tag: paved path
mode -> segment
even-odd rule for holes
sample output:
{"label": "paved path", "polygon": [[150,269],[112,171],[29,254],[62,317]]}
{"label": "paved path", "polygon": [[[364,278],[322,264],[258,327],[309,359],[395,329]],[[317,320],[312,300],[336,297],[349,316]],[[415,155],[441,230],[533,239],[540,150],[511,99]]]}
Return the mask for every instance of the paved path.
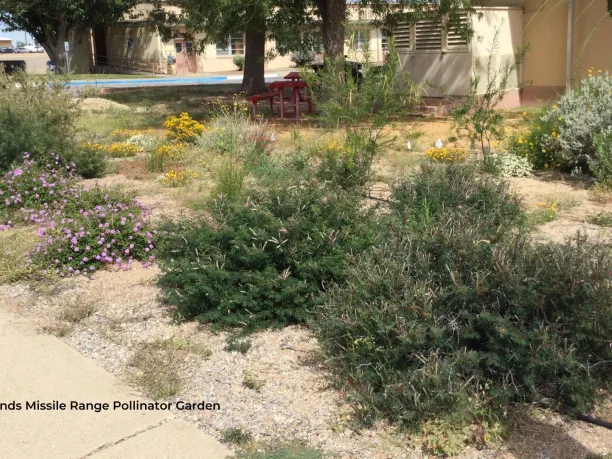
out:
{"label": "paved path", "polygon": [[[232,454],[228,449],[187,422],[168,411],[125,411],[112,409],[114,401],[128,402],[132,400],[149,401],[121,383],[113,376],[55,337],[38,333],[30,323],[11,314],[0,311],[0,458],[12,459],[220,459]],[[109,403],[111,408],[102,412],[70,410],[70,401]],[[50,411],[26,410],[26,403],[33,401],[66,403],[66,410]],[[21,411],[7,410],[6,404],[21,403]]]}

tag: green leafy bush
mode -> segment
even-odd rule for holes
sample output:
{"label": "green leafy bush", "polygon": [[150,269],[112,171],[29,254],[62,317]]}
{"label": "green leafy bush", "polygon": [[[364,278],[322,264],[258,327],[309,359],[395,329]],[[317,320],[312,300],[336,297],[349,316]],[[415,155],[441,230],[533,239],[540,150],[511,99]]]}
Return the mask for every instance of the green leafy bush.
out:
{"label": "green leafy bush", "polygon": [[595,154],[593,158],[589,162],[589,166],[599,185],[605,189],[612,189],[612,127],[609,127],[607,130],[594,136]]}
{"label": "green leafy bush", "polygon": [[580,237],[566,244],[534,244],[528,235],[516,229],[524,217],[516,200],[497,183],[479,178],[461,168],[448,167],[438,170],[427,169],[394,189],[391,214],[376,247],[359,258],[344,285],[329,289],[314,325],[342,383],[351,390],[365,417],[384,417],[413,427],[434,419],[446,419],[457,425],[496,418],[510,402],[524,401],[557,404],[581,411],[587,410],[593,400],[597,384],[610,375],[612,352],[608,342],[612,332],[611,254],[605,247],[592,244]]}
{"label": "green leafy bush", "polygon": [[108,164],[106,156],[103,150],[94,147],[89,143],[84,143],[75,148],[72,152],[69,152],[64,155],[64,159],[68,162],[73,163],[75,171],[78,175],[86,179],[97,178],[103,177],[106,173],[108,169]]}
{"label": "green leafy bush", "polygon": [[232,60],[233,64],[236,66],[237,70],[241,71],[244,69],[245,57],[242,55],[235,55]]}
{"label": "green leafy bush", "polygon": [[276,327],[305,322],[320,301],[320,293],[331,281],[342,282],[346,273],[348,264],[353,257],[371,243],[371,233],[366,229],[368,218],[363,213],[358,199],[341,191],[329,189],[314,182],[265,192],[240,203],[221,198],[216,200],[211,210],[214,222],[188,221],[176,223],[168,222],[163,226],[164,235],[158,245],[160,265],[162,272],[159,282],[166,302],[176,307],[179,318],[191,318],[221,326],[244,326],[248,329]]}
{"label": "green leafy bush", "polygon": [[78,114],[77,102],[58,81],[51,77],[21,73],[9,76],[0,70],[0,170],[7,170],[11,164],[21,161],[25,151],[34,158],[54,152],[62,157],[67,153],[71,152],[74,147],[75,121]]}
{"label": "green leafy bush", "polygon": [[310,50],[301,50],[291,54],[289,59],[294,63],[296,67],[305,67],[314,63],[315,55],[314,51]]}
{"label": "green leafy bush", "polygon": [[508,152],[516,156],[528,159],[535,169],[543,169],[556,167],[561,168],[567,168],[567,162],[558,157],[554,149],[547,145],[547,139],[556,134],[557,136],[556,125],[548,120],[551,106],[545,106],[534,112],[524,112],[522,121],[523,127],[519,132],[511,135],[508,142]]}
{"label": "green leafy bush", "polygon": [[596,149],[594,138],[612,126],[612,77],[606,73],[594,75],[591,71],[589,76],[581,81],[580,87],[562,96],[555,105],[542,114],[542,123],[546,126],[551,126],[552,130],[544,135],[540,145],[549,158],[546,162],[549,166],[565,167],[569,169],[579,168],[584,171],[588,170],[589,162],[595,157]]}

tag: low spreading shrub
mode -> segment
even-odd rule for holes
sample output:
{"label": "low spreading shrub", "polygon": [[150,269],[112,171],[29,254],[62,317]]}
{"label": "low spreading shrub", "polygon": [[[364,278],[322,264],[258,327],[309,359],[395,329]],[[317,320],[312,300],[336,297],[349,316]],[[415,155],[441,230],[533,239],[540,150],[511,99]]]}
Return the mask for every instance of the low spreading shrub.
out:
{"label": "low spreading shrub", "polygon": [[154,130],[150,129],[141,129],[143,130],[135,129],[117,129],[111,132],[111,137],[119,140],[127,140],[135,136],[142,136],[140,135],[149,136],[155,136]]}
{"label": "low spreading shrub", "polygon": [[426,156],[431,160],[435,162],[443,162],[447,163],[458,162],[464,161],[468,157],[468,153],[465,149],[459,148],[455,148],[441,147],[439,148],[435,147],[430,149],[426,152]]}
{"label": "low spreading shrub", "polygon": [[105,145],[105,151],[108,156],[112,158],[122,158],[131,157],[135,156],[142,151],[142,148],[138,145],[134,143],[124,142],[120,142],[116,143]]}
{"label": "low spreading shrub", "polygon": [[168,131],[167,136],[176,141],[190,143],[195,142],[198,138],[205,130],[204,125],[190,117],[188,113],[184,112],[177,117],[175,116],[170,117],[165,121],[164,125]]}
{"label": "low spreading shrub", "polygon": [[499,156],[492,156],[491,158],[493,167],[498,175],[503,178],[514,177],[526,177],[531,176],[532,165],[528,158],[517,156],[513,154],[503,154]]}
{"label": "low spreading shrub", "polygon": [[183,144],[166,144],[164,145],[160,145],[154,152],[155,155],[162,157],[166,161],[179,161],[185,158],[186,152],[186,146]]}
{"label": "low spreading shrub", "polygon": [[34,259],[39,259],[45,261],[48,269],[63,277],[80,276],[92,276],[95,271],[103,266],[113,266],[118,269],[128,269],[134,261],[144,260],[145,266],[156,260],[152,254],[154,233],[147,229],[149,210],[132,197],[121,192],[96,187],[92,189],[79,190],[76,200],[63,206],[39,230],[40,243],[30,255]]}
{"label": "low spreading shrub", "polygon": [[305,322],[320,301],[320,292],[326,289],[330,282],[342,282],[347,272],[347,268],[354,256],[370,244],[371,233],[367,229],[368,216],[362,211],[359,199],[316,183],[307,183],[261,193],[241,202],[218,198],[211,208],[212,222],[197,221],[167,222],[163,227],[163,236],[158,244],[158,255],[162,272],[159,282],[166,302],[175,307],[179,318],[193,318],[219,326],[240,326],[249,329],[276,327]]}
{"label": "low spreading shrub", "polygon": [[137,134],[128,138],[126,141],[127,144],[132,144],[138,146],[139,150],[147,152],[154,150],[159,144],[160,140],[158,136],[151,134]]}
{"label": "low spreading shrub", "polygon": [[173,169],[157,177],[157,180],[161,185],[172,188],[183,187],[190,183],[197,175],[193,172],[188,170],[177,170]]}
{"label": "low spreading shrub", "polygon": [[537,244],[517,227],[525,219],[518,202],[500,185],[455,166],[437,170],[426,167],[419,175],[397,185],[392,196],[392,211],[376,246],[357,260],[344,284],[327,290],[325,302],[319,309],[314,326],[342,384],[350,390],[366,418],[384,417],[414,427],[435,419],[447,420],[456,426],[496,419],[511,402],[540,402],[581,411],[589,410],[598,384],[610,375],[612,356],[609,337],[612,332],[612,311],[611,254],[606,248],[579,237],[566,244]]}
{"label": "low spreading shrub", "polygon": [[44,223],[53,213],[55,208],[75,199],[78,195],[76,184],[76,177],[71,166],[62,166],[59,156],[55,155],[50,155],[37,161],[31,159],[30,155],[27,153],[23,155],[22,164],[5,173],[0,180],[0,223],[8,227],[14,226],[19,221],[26,223]]}
{"label": "low spreading shrub", "polygon": [[51,152],[63,156],[74,149],[75,122],[79,112],[77,100],[70,95],[60,83],[50,76],[32,75],[21,73],[9,76],[0,69],[0,171],[5,171],[14,163],[21,161],[24,152],[30,152],[31,158],[44,157]]}
{"label": "low spreading shrub", "polygon": [[147,226],[149,210],[133,198],[119,191],[100,188],[84,189],[76,184],[76,177],[71,166],[62,166],[59,156],[50,155],[46,161],[33,161],[26,153],[22,165],[6,173],[0,180],[0,226],[5,230],[13,228],[19,223],[38,225],[38,245],[24,258],[28,264],[62,276],[89,275],[104,264],[126,269],[135,261],[154,262],[153,232]]}

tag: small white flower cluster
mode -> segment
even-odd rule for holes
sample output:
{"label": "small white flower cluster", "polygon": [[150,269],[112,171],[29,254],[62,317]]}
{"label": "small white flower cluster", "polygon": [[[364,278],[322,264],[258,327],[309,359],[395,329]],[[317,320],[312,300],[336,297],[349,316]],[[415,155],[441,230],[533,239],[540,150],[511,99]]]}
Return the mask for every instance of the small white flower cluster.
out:
{"label": "small white flower cluster", "polygon": [[526,177],[531,176],[532,166],[530,162],[527,158],[521,157],[511,154],[503,154],[495,158],[495,165],[498,172],[501,177]]}
{"label": "small white flower cluster", "polygon": [[136,145],[144,151],[150,151],[154,149],[157,145],[159,143],[159,139],[153,135],[142,134],[138,134],[131,137],[125,142]]}

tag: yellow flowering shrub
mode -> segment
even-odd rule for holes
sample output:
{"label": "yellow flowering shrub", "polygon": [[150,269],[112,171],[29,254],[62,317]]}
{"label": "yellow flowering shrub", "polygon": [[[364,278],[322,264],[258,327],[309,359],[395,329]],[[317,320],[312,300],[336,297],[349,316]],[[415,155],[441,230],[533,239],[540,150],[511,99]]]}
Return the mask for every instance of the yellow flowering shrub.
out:
{"label": "yellow flowering shrub", "polygon": [[533,214],[532,220],[534,220],[538,223],[541,223],[553,221],[557,219],[559,210],[558,204],[551,200],[547,200],[537,203],[535,206],[535,210]]}
{"label": "yellow flowering shrub", "polygon": [[451,148],[445,147],[439,148],[435,147],[430,149],[426,152],[426,156],[431,160],[435,162],[458,162],[463,161],[468,158],[468,153],[465,149],[459,148]]}
{"label": "yellow flowering shrub", "polygon": [[119,129],[115,130],[111,133],[111,137],[117,139],[126,139],[138,135],[156,135],[152,128],[148,128],[146,129],[137,130],[127,129]]}
{"label": "yellow flowering shrub", "polygon": [[157,181],[164,186],[176,188],[186,186],[192,180],[197,176],[194,172],[187,170],[171,170],[157,177]]}
{"label": "yellow flowering shrub", "polygon": [[186,150],[186,145],[178,143],[180,144],[168,144],[159,146],[155,151],[154,154],[161,157],[165,160],[175,161],[179,161],[185,158]]}
{"label": "yellow flowering shrub", "polygon": [[130,157],[138,154],[141,149],[137,145],[123,142],[108,144],[101,144],[90,142],[85,142],[80,145],[80,149],[83,150],[102,152],[111,157],[116,158]]}
{"label": "yellow flowering shrub", "polygon": [[134,144],[119,142],[121,143],[116,143],[105,145],[105,150],[109,157],[118,158],[131,157],[136,155],[142,150],[139,146]]}
{"label": "yellow flowering shrub", "polygon": [[203,124],[190,117],[188,113],[184,112],[177,117],[173,116],[167,119],[164,124],[165,128],[168,129],[168,137],[182,142],[193,142],[204,132],[205,128]]}

